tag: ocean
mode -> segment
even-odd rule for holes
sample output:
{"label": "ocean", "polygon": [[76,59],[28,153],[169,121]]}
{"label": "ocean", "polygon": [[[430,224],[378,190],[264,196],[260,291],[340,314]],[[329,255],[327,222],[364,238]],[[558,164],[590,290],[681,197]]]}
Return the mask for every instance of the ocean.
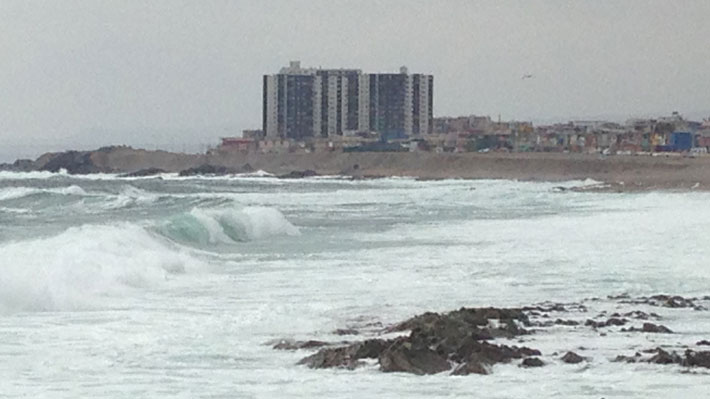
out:
{"label": "ocean", "polygon": [[[355,328],[375,334],[368,326],[386,326],[426,311],[445,311],[467,306],[523,306],[546,301],[566,302],[585,301],[589,314],[571,315],[581,321],[620,306],[607,297],[625,293],[632,297],[665,293],[699,297],[710,294],[710,206],[710,192],[592,193],[559,189],[596,183],[591,181],[550,183],[485,180],[420,181],[403,178],[352,181],[331,176],[282,181],[262,173],[229,177],[183,178],[168,174],[155,178],[121,178],[114,175],[69,176],[65,174],[0,172],[0,398],[135,398],[387,397],[578,398],[698,398],[710,395],[710,371],[671,365],[613,363],[616,356],[659,346],[680,350],[710,336],[710,312],[686,309],[653,308],[676,334],[604,333],[581,327],[544,330],[525,338],[525,345],[541,349],[546,367],[525,370],[514,363],[495,365],[490,375],[451,376],[446,373],[424,376],[380,372],[374,364],[353,370],[313,370],[295,363],[309,351],[276,351],[270,346],[280,338],[335,341],[366,338],[335,335],[337,328]],[[590,360],[581,365],[563,364],[557,356],[573,349]]]}

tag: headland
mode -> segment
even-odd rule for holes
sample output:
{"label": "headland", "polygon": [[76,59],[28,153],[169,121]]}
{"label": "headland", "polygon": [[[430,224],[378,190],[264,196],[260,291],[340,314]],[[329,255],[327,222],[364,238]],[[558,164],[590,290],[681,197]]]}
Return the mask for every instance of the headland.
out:
{"label": "headland", "polygon": [[625,191],[710,189],[710,156],[685,156],[670,154],[658,156],[644,155],[612,155],[565,153],[513,153],[499,152],[477,153],[389,152],[355,152],[277,153],[225,152],[214,151],[203,154],[192,154],[145,150],[122,146],[114,146],[91,151],[71,151],[44,154],[35,160],[19,160],[12,164],[0,165],[0,169],[19,171],[54,171],[65,170],[70,174],[115,173],[146,176],[163,172],[187,175],[234,174],[263,170],[278,176],[297,177],[308,175],[336,175],[357,178],[370,178],[402,176],[424,179],[508,179],[526,181],[545,181],[550,182],[591,179],[604,183],[591,189],[603,191]]}

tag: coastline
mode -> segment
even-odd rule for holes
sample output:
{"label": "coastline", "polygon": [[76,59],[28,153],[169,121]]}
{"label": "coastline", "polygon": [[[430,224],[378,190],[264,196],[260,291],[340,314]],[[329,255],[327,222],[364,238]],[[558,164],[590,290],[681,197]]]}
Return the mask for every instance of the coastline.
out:
{"label": "coastline", "polygon": [[232,152],[217,152],[206,154],[191,154],[141,150],[123,146],[103,148],[93,151],[53,153],[44,154],[34,161],[19,161],[0,169],[25,171],[66,169],[71,173],[131,173],[151,169],[167,172],[179,172],[208,165],[219,168],[225,173],[237,173],[261,170],[277,175],[283,175],[298,171],[306,171],[319,175],[338,175],[356,178],[371,178],[397,176],[417,178],[424,180],[457,179],[502,179],[552,182],[591,179],[604,183],[587,189],[597,191],[702,190],[710,190],[710,157],[685,157],[679,156],[621,155],[602,157],[597,154],[547,153],[443,153],[417,152],[381,153],[369,152],[356,153],[328,152],[269,154]]}

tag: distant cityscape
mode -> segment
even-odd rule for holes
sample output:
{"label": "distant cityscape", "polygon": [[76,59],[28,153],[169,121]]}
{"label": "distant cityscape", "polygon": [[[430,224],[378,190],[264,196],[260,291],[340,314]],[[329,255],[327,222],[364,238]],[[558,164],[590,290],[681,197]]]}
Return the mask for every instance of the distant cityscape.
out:
{"label": "distant cityscape", "polygon": [[678,112],[656,118],[628,120],[624,123],[601,120],[580,120],[537,126],[525,121],[504,121],[485,116],[434,117],[434,76],[410,72],[404,66],[397,73],[364,73],[358,69],[337,69],[303,68],[299,61],[292,61],[277,74],[263,75],[262,128],[243,131],[242,137],[225,137],[215,151],[265,152],[370,151],[484,152],[491,151],[524,152],[565,152],[609,154],[676,153],[706,154],[710,148],[710,118],[700,121],[687,120]]}
{"label": "distant cityscape", "polygon": [[279,74],[264,76],[263,89],[263,131],[266,138],[287,138],[296,140],[340,136],[352,136],[362,133],[374,132],[388,139],[399,139],[417,135],[432,133],[433,99],[433,79],[432,75],[408,74],[407,67],[402,67],[398,73],[364,73],[356,69],[324,69],[302,68],[299,61],[292,61],[288,67],[282,68]]}

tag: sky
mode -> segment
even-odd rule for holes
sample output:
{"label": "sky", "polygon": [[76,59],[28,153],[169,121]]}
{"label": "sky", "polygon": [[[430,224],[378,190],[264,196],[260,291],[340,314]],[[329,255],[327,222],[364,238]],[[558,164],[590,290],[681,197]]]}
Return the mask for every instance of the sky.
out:
{"label": "sky", "polygon": [[239,135],[242,129],[261,128],[262,75],[275,73],[290,60],[300,60],[303,66],[361,69],[365,72],[390,72],[405,64],[412,73],[434,74],[434,116],[485,115],[506,120],[531,120],[537,123],[568,120],[668,115],[674,110],[692,118],[710,117],[710,1],[622,0],[569,1],[383,0],[240,0],[65,1],[1,0],[0,5],[0,160],[25,156],[35,156],[44,151],[117,144],[190,151],[201,150],[218,142],[219,137]]}

